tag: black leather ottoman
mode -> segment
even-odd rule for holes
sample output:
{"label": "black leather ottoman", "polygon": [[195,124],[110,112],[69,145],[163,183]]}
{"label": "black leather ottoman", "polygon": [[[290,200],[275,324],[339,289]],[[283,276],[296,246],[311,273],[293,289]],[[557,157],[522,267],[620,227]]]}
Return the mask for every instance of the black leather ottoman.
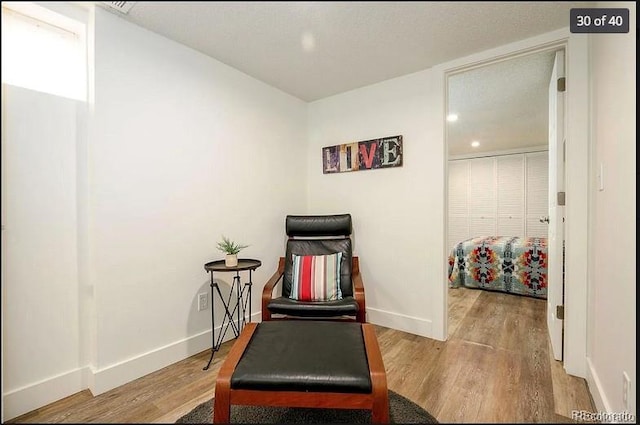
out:
{"label": "black leather ottoman", "polygon": [[372,422],[385,423],[389,421],[386,375],[373,326],[366,323],[299,320],[283,320],[247,324],[221,367],[216,382],[214,405],[214,423],[229,423],[230,404],[300,407],[367,409],[372,411]]}

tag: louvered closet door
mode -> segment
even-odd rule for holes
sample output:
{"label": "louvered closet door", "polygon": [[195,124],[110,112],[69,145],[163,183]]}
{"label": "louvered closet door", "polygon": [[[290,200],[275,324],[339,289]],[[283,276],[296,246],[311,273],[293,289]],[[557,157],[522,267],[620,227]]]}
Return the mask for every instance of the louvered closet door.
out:
{"label": "louvered closet door", "polygon": [[549,213],[548,208],[548,152],[539,152],[535,153],[530,153],[525,155],[526,167],[526,237],[542,237],[546,238],[548,235],[548,224],[540,222],[540,217],[547,217]]}
{"label": "louvered closet door", "polygon": [[468,215],[468,186],[469,168],[468,161],[463,160],[457,161],[449,161],[448,166],[449,175],[448,182],[448,247],[452,249],[457,243],[466,239],[469,237]]}
{"label": "louvered closet door", "polygon": [[489,158],[479,158],[469,160],[469,194],[468,198],[469,208],[469,229],[470,237],[487,236],[492,236],[496,235],[496,206],[495,157]]}
{"label": "louvered closet door", "polygon": [[525,198],[524,194],[525,188],[525,178],[524,155],[505,155],[496,158],[497,176],[497,236],[516,236],[523,237],[525,233]]}

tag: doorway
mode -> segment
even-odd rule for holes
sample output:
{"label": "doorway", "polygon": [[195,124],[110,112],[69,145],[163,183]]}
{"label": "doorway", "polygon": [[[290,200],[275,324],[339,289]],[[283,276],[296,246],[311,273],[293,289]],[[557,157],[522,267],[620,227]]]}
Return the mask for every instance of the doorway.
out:
{"label": "doorway", "polygon": [[[448,227],[445,236],[450,262],[453,255],[453,248],[461,241],[480,236],[517,236],[523,238],[544,238],[555,271],[562,268],[557,255],[559,245],[549,246],[549,217],[556,198],[550,194],[558,175],[549,169],[558,163],[558,149],[551,152],[549,144],[550,134],[549,86],[557,54],[565,52],[563,46],[556,46],[457,69],[446,74],[446,103],[447,119],[445,133],[448,158],[447,165],[448,184],[446,202]],[[473,305],[479,294],[476,290],[460,292],[447,288],[447,330],[449,337],[456,331],[469,308]],[[562,279],[556,276],[552,281],[546,280],[547,292],[562,293]]]}

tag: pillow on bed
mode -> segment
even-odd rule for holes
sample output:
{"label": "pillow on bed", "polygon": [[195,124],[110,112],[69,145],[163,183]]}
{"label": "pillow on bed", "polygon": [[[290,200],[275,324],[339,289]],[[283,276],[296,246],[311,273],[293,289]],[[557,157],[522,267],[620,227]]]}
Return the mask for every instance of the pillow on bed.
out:
{"label": "pillow on bed", "polygon": [[289,298],[300,301],[331,301],[343,299],[340,287],[340,268],[342,252],[326,255],[299,255],[293,254],[293,271],[291,292]]}

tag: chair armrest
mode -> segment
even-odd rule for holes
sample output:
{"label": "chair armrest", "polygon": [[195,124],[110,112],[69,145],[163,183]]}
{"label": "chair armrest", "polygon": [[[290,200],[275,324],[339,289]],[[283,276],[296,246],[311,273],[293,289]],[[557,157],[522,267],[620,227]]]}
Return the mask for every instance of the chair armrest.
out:
{"label": "chair armrest", "polygon": [[354,292],[354,297],[359,307],[356,319],[357,321],[362,323],[366,323],[366,305],[365,300],[364,285],[361,276],[359,268],[359,258],[355,255],[352,259],[352,281]]}
{"label": "chair armrest", "polygon": [[271,313],[267,307],[273,296],[272,294],[274,289],[276,285],[282,278],[284,274],[285,262],[284,257],[280,257],[279,262],[278,269],[267,282],[264,287],[262,293],[262,321],[266,321],[271,320]]}

